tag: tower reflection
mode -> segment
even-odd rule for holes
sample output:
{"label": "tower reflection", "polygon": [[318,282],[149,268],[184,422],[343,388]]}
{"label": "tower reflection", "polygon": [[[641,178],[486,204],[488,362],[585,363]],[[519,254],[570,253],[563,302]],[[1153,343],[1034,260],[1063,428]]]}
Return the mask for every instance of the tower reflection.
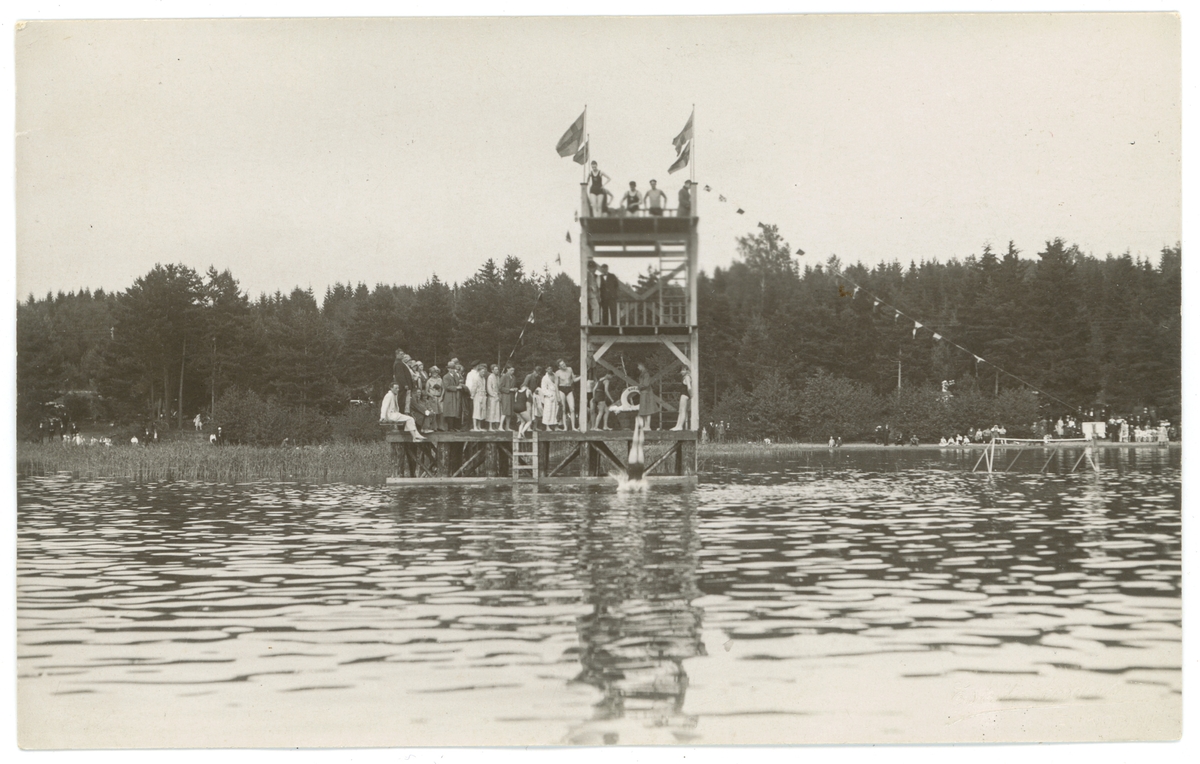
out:
{"label": "tower reflection", "polygon": [[591,718],[571,730],[567,739],[573,744],[597,744],[675,742],[693,739],[696,719],[683,711],[688,679],[683,660],[705,654],[701,633],[702,609],[689,604],[700,595],[696,581],[698,546],[694,497],[687,495],[621,497],[589,507],[581,520],[579,557],[580,579],[585,582],[591,612],[578,620],[581,670],[575,680],[595,687],[602,693]]}

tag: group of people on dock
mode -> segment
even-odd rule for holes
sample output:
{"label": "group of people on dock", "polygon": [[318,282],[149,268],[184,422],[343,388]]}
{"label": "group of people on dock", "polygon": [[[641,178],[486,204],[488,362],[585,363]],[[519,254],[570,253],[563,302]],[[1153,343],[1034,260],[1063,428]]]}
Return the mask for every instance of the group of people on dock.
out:
{"label": "group of people on dock", "polygon": [[[380,423],[400,424],[417,441],[426,439],[423,433],[465,431],[514,431],[522,435],[534,430],[575,430],[580,377],[563,358],[552,364],[538,365],[521,378],[512,364],[473,363],[468,370],[454,357],[446,365],[445,373],[436,365],[427,368],[401,349],[396,351],[391,385],[381,404]],[[653,391],[654,377],[644,363],[638,363],[638,384],[624,387],[610,368],[590,379],[584,401],[590,430],[612,430],[612,414],[635,413],[644,429],[651,429],[651,417],[664,411],[661,399]],[[674,431],[688,427],[690,404],[690,375],[684,369],[682,381],[685,391],[680,397],[679,414]],[[634,404],[632,394],[639,398]]]}
{"label": "group of people on dock", "polygon": [[[608,174],[600,170],[596,161],[592,160],[586,184],[591,216],[596,217],[612,215],[622,216],[637,215],[663,216],[666,210],[667,194],[657,187],[657,180],[653,179],[649,180],[649,188],[644,194],[638,190],[637,181],[630,181],[628,189],[616,206],[612,202],[614,195],[606,186],[611,179]],[[678,205],[674,212],[676,217],[691,217],[692,201],[691,181],[686,179],[678,193]]]}

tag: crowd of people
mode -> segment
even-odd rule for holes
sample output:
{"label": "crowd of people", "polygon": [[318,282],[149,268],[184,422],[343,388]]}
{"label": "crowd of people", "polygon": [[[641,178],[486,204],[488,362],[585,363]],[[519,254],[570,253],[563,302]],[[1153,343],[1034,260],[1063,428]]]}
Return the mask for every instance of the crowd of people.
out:
{"label": "crowd of people", "polygon": [[[664,411],[661,399],[653,392],[655,378],[644,363],[638,363],[638,384],[625,386],[611,369],[600,369],[589,379],[586,396],[580,401],[580,377],[564,359],[535,367],[522,377],[512,364],[473,363],[468,369],[451,357],[444,371],[434,364],[427,371],[425,365],[402,350],[397,350],[393,367],[393,380],[381,404],[380,422],[401,425],[416,441],[427,440],[425,433],[455,431],[509,431],[524,435],[534,430],[576,430],[577,405],[584,405],[590,430],[613,430],[614,415],[635,415],[644,429],[652,429],[652,418]],[[678,417],[672,431],[689,427],[691,377],[684,369]]]}

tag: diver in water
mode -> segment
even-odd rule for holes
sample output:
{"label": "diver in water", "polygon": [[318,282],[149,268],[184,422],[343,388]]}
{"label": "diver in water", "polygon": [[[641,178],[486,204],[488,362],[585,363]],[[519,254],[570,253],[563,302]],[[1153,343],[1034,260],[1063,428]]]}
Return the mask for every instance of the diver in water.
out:
{"label": "diver in water", "polygon": [[644,431],[643,418],[639,416],[636,420],[632,438],[629,449],[626,472],[627,481],[639,481],[643,479],[645,474],[644,441]]}

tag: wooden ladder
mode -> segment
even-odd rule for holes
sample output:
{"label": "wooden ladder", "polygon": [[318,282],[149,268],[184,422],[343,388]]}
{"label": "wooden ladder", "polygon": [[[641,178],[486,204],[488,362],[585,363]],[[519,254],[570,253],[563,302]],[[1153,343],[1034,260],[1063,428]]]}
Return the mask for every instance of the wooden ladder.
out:
{"label": "wooden ladder", "polygon": [[537,482],[539,473],[538,456],[538,431],[532,430],[530,439],[524,438],[514,432],[512,439],[512,451],[511,474],[514,482]]}

